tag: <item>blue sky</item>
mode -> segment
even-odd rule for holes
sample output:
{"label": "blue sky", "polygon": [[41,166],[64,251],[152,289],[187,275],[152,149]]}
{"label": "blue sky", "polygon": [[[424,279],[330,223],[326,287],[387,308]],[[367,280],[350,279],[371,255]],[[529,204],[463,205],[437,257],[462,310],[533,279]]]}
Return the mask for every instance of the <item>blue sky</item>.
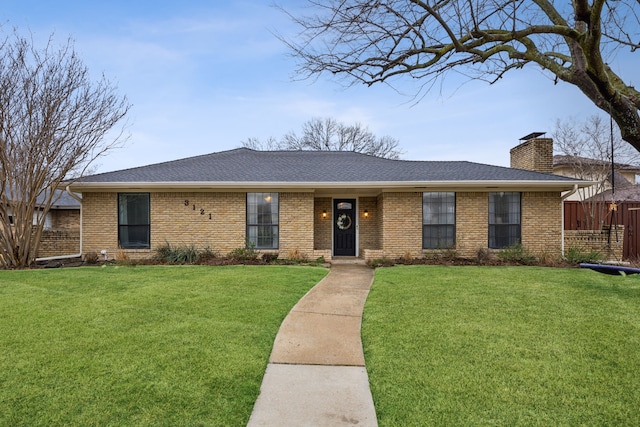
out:
{"label": "blue sky", "polygon": [[[236,148],[249,137],[279,137],[291,130],[298,131],[303,123],[314,117],[332,117],[346,123],[360,122],[379,136],[388,135],[399,140],[406,160],[464,160],[508,166],[510,149],[517,144],[520,137],[535,131],[552,132],[556,118],[579,117],[600,112],[576,88],[562,83],[556,84],[534,67],[508,75],[495,85],[474,81],[461,86],[460,82],[450,80],[415,104],[411,96],[418,88],[417,83],[405,78],[398,92],[384,85],[343,87],[325,75],[314,81],[293,81],[295,63],[283,45],[273,34],[293,35],[295,30],[287,18],[266,0],[196,1],[54,1],[4,0],[2,9],[5,34],[13,25],[23,32],[32,31],[35,41],[44,40],[54,31],[56,41],[63,42],[70,35],[81,58],[97,78],[103,72],[128,99],[132,106],[128,119],[130,137],[126,145],[98,161],[98,173]],[[286,7],[297,8],[301,1],[280,1]]]}

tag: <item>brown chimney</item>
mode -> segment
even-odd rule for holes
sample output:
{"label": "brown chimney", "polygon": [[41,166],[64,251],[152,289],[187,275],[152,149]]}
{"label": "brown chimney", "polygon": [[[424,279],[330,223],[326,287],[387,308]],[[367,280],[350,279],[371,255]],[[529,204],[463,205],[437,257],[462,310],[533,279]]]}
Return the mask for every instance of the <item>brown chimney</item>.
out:
{"label": "brown chimney", "polygon": [[546,173],[552,173],[553,167],[553,140],[550,138],[541,138],[545,133],[536,132],[528,135],[519,140],[523,142],[510,150],[510,166],[514,168]]}

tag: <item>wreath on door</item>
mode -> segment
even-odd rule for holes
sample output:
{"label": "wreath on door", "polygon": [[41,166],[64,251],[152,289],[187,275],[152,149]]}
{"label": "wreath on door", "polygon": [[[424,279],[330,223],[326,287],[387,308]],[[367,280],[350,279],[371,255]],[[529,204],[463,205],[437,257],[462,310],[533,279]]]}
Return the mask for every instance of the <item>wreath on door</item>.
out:
{"label": "wreath on door", "polygon": [[338,215],[336,222],[337,227],[341,230],[346,230],[350,228],[352,224],[352,222],[351,218],[348,214],[344,213]]}

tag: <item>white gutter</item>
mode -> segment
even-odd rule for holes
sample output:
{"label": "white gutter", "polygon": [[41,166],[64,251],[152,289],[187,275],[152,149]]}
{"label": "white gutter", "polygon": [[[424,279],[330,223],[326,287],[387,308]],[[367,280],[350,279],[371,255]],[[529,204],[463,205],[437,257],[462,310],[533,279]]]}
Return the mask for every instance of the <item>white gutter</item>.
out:
{"label": "white gutter", "polygon": [[578,191],[578,184],[574,184],[573,189],[561,197],[561,252],[563,260],[565,257],[565,240],[564,219],[564,201],[569,197],[574,194]]}
{"label": "white gutter", "polygon": [[79,202],[80,202],[80,232],[79,249],[79,253],[75,254],[56,256],[48,257],[36,258],[35,262],[45,261],[49,261],[56,260],[74,258],[78,258],[82,256],[82,228],[83,220],[82,203],[82,199],[75,194],[70,191],[69,185],[67,185],[65,189],[68,194]]}

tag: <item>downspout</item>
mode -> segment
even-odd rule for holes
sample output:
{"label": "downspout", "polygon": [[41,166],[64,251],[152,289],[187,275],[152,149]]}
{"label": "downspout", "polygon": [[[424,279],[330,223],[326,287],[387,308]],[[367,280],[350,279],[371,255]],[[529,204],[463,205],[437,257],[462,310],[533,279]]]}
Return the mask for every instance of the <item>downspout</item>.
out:
{"label": "downspout", "polygon": [[80,202],[80,232],[79,249],[79,253],[75,254],[56,256],[48,257],[36,258],[35,262],[44,261],[48,261],[73,258],[78,258],[82,256],[82,248],[83,242],[82,237],[83,214],[82,209],[82,199],[75,194],[70,191],[69,186],[66,186],[65,190],[68,194],[79,202]]}
{"label": "downspout", "polygon": [[562,258],[565,259],[565,240],[564,219],[564,201],[569,197],[577,192],[578,188],[578,184],[574,184],[574,188],[561,197],[561,248]]}

